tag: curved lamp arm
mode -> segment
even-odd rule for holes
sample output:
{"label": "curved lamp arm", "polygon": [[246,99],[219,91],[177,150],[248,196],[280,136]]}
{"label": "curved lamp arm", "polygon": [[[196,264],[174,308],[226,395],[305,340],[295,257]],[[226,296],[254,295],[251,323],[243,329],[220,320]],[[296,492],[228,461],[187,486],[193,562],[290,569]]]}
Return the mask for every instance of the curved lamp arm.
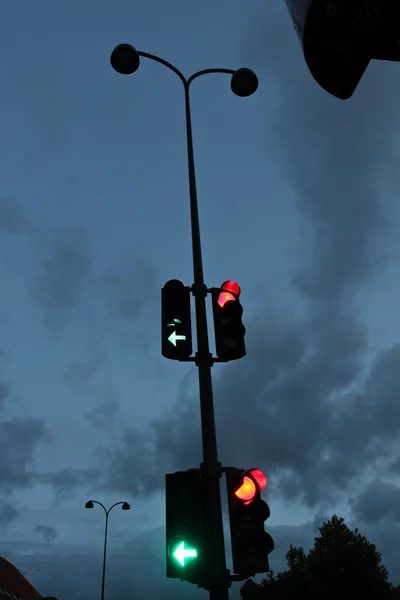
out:
{"label": "curved lamp arm", "polygon": [[175,73],[180,79],[185,87],[189,87],[193,80],[203,75],[211,73],[224,73],[232,75],[236,72],[230,69],[215,68],[211,69],[205,69],[197,72],[192,75],[187,79],[185,77],[182,72],[169,62],[155,55],[146,52],[138,51],[138,55],[155,61],[165,66]]}
{"label": "curved lamp arm", "polygon": [[103,509],[105,513],[105,514],[107,518],[110,512],[114,507],[118,505],[122,505],[126,506],[127,509],[131,509],[129,503],[123,501],[117,502],[111,506],[108,510],[105,507],[101,502],[94,500],[90,500],[85,504],[86,508],[91,508],[93,507],[89,505],[95,503],[101,506]]}
{"label": "curved lamp arm", "polygon": [[103,509],[107,517],[108,513],[108,512],[104,505],[100,502],[95,500],[90,500],[86,503],[86,507],[89,508],[91,507],[87,505],[91,504],[90,503],[94,504],[95,503],[101,506]]}

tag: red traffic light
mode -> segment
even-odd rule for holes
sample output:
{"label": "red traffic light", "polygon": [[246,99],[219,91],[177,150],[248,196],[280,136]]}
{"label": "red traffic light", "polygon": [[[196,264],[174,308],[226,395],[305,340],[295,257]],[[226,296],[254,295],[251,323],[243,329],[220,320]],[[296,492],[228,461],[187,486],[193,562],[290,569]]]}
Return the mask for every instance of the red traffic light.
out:
{"label": "red traffic light", "polygon": [[245,505],[250,504],[256,496],[257,492],[261,492],[267,485],[267,478],[261,470],[257,469],[253,469],[248,471],[248,475],[244,475],[242,483],[240,487],[235,491],[235,495],[238,499],[243,501]]}
{"label": "red traffic light", "polygon": [[240,297],[241,289],[238,283],[232,280],[228,280],[221,285],[221,290],[225,290],[219,294],[218,300],[218,304],[221,308],[229,301],[235,301]]}

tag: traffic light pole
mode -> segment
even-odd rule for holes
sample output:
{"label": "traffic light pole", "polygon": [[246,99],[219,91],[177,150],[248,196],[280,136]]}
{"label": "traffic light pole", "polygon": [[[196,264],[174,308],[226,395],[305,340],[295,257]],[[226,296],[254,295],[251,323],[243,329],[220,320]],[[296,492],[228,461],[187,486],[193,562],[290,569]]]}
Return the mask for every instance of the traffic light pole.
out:
{"label": "traffic light pole", "polygon": [[192,290],[195,301],[196,329],[197,333],[197,350],[195,361],[198,368],[203,458],[202,469],[204,473],[208,520],[207,543],[210,600],[229,600],[229,590],[230,582],[226,564],[220,489],[220,480],[221,474],[218,456],[214,408],[211,370],[213,359],[209,349],[206,304],[207,288],[204,281],[199,218],[192,129],[190,99],[190,86],[194,79],[209,73],[224,73],[233,75],[236,71],[227,69],[208,69],[197,72],[188,79],[172,64],[154,55],[139,51],[138,55],[151,59],[164,65],[177,74],[184,86],[189,186],[194,284]]}
{"label": "traffic light pole", "polygon": [[218,461],[218,455],[211,370],[213,362],[209,347],[206,306],[207,289],[204,282],[196,182],[191,117],[189,87],[194,75],[185,84],[185,98],[187,145],[191,220],[194,282],[193,291],[195,302],[196,325],[198,350],[196,356],[196,364],[198,368],[199,381],[203,459],[203,464],[210,515],[209,540],[209,567],[216,566],[210,588],[210,600],[228,600],[229,596],[228,588],[229,582],[226,564],[220,489],[220,465]]}

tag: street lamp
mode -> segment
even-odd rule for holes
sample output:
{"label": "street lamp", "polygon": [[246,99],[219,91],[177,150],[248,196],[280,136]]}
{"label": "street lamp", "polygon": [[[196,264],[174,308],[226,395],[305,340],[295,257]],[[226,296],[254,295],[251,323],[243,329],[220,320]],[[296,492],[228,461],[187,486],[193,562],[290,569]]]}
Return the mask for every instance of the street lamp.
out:
{"label": "street lamp", "polygon": [[221,473],[218,458],[212,384],[211,370],[213,359],[209,347],[206,306],[207,287],[204,282],[198,207],[190,103],[190,84],[200,76],[213,73],[225,73],[231,75],[231,90],[236,96],[245,97],[252,95],[258,89],[258,78],[252,70],[245,68],[235,70],[216,68],[203,70],[195,73],[187,79],[177,68],[167,61],[154,55],[136,50],[131,44],[123,43],[115,47],[110,56],[110,62],[115,71],[123,75],[135,74],[140,65],[140,57],[148,58],[161,64],[173,71],[180,79],[184,88],[190,207],[194,283],[191,289],[195,299],[195,309],[198,350],[195,356],[195,362],[198,367],[203,457],[202,467],[205,478],[205,483],[208,520],[208,545],[210,573],[210,583],[209,587],[211,600],[227,600],[230,583],[226,565],[219,480]]}
{"label": "street lamp", "polygon": [[105,525],[104,552],[103,559],[102,584],[101,595],[101,600],[104,600],[105,579],[106,563],[107,540],[108,530],[108,520],[109,514],[114,507],[122,504],[122,510],[130,510],[130,505],[126,502],[118,502],[113,505],[107,510],[103,504],[95,500],[90,500],[85,504],[85,508],[90,509],[94,508],[94,503],[99,504],[103,509],[105,513],[106,520]]}

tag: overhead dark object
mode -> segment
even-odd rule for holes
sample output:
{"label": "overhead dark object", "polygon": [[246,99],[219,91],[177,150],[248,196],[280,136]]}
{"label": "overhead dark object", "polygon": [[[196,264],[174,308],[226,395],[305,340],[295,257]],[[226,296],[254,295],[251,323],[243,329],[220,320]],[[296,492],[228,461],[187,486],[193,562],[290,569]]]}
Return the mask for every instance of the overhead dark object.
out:
{"label": "overhead dark object", "polygon": [[251,95],[257,90],[258,86],[258,79],[255,73],[251,69],[245,68],[240,68],[233,73],[231,80],[231,88],[234,94],[240,97],[246,97]]}
{"label": "overhead dark object", "polygon": [[90,509],[94,507],[93,503],[92,501],[88,501],[87,503],[86,501],[85,508],[86,508]]}
{"label": "overhead dark object", "polygon": [[122,510],[130,510],[131,507],[130,507],[129,503],[125,502],[124,502],[122,506]]}
{"label": "overhead dark object", "polygon": [[138,52],[131,44],[123,43],[116,46],[112,52],[110,57],[110,61],[112,66],[114,70],[121,74],[125,75],[129,75],[134,73],[139,67],[140,63],[140,58]]}
{"label": "overhead dark object", "polygon": [[285,0],[295,28],[301,43],[308,68],[319,85],[329,93],[341,99],[348,99],[353,95],[371,59],[394,61],[400,61],[400,3],[396,0],[372,0],[368,2],[363,0]]}

